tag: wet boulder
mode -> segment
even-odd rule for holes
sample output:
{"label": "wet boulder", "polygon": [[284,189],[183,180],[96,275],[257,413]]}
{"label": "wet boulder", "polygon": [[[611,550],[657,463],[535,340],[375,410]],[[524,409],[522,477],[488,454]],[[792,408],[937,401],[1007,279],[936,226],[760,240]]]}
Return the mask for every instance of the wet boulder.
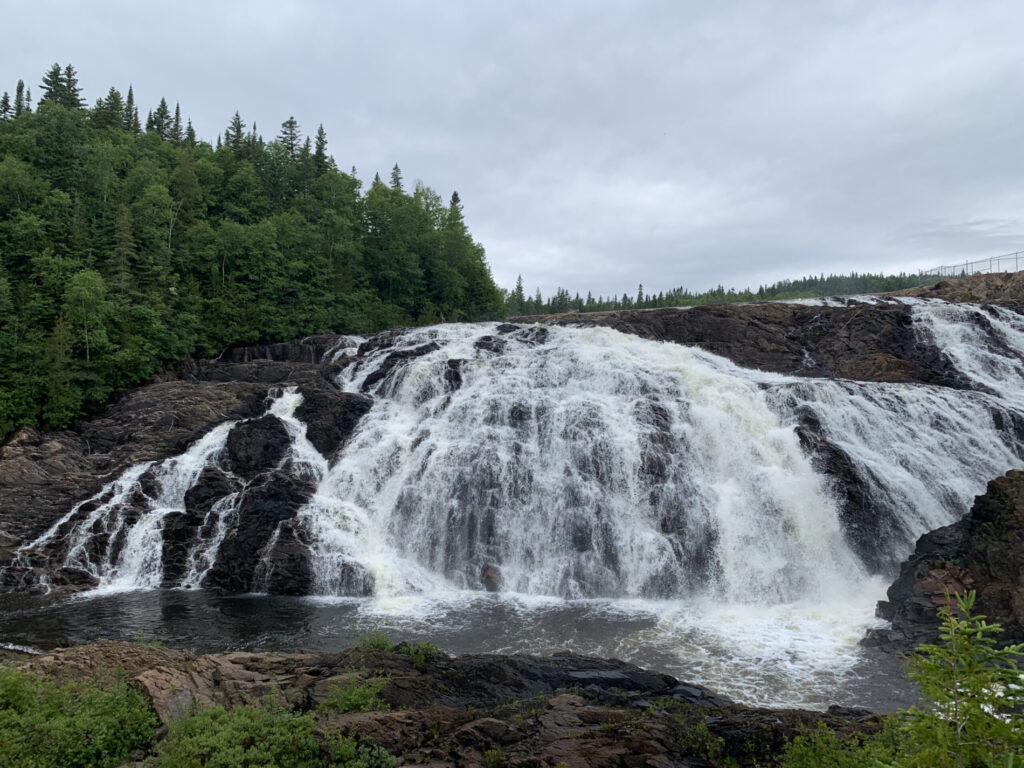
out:
{"label": "wet boulder", "polygon": [[284,423],[275,416],[269,414],[256,419],[246,420],[236,425],[227,436],[227,454],[230,467],[235,473],[244,477],[251,477],[262,471],[272,469],[278,466],[285,455],[291,441]]}
{"label": "wet boulder", "polygon": [[341,448],[355,430],[361,418],[369,411],[373,404],[373,399],[367,396],[353,393],[312,391],[302,390],[303,401],[296,410],[295,416],[307,425],[306,436],[320,453],[329,458]]}

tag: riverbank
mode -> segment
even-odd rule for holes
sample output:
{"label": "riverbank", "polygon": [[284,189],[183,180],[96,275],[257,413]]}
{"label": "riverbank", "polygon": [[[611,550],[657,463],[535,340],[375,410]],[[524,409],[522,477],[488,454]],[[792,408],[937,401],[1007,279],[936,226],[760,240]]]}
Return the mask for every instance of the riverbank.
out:
{"label": "riverbank", "polygon": [[719,765],[731,760],[740,765],[777,765],[789,740],[823,726],[839,734],[872,733],[880,729],[881,719],[868,711],[834,707],[825,712],[745,707],[702,687],[618,661],[565,653],[547,657],[516,655],[471,655],[450,657],[429,643],[392,645],[380,634],[340,653],[226,653],[202,655],[137,643],[105,642],[59,650],[13,662],[21,669],[65,683],[125,677],[132,688],[143,693],[159,720],[147,745],[135,747],[128,764],[139,763],[160,751],[160,742],[194,712],[218,707],[240,713],[270,707],[281,717],[311,718],[322,747],[344,738],[367,749],[378,747],[394,757],[396,764],[426,764],[436,766],[524,766]]}

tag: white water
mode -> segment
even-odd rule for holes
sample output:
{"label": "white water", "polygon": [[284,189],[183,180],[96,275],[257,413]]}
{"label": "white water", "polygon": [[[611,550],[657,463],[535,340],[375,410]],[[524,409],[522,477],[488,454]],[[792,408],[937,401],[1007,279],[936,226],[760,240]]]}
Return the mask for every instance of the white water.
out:
{"label": "white water", "polygon": [[[269,408],[287,427],[291,444],[281,469],[312,479],[317,491],[298,515],[313,550],[314,592],[327,600],[373,591],[361,609],[386,620],[450,622],[481,600],[481,568],[500,567],[503,598],[530,612],[581,599],[599,600],[610,610],[657,617],[656,624],[603,651],[630,657],[643,647],[684,659],[694,677],[750,702],[804,704],[813,685],[836,685],[857,658],[856,646],[889,579],[870,575],[847,542],[830,479],[817,471],[793,429],[810,413],[821,437],[844,452],[867,491],[872,515],[885,520],[879,561],[894,563],[906,556],[919,534],[959,518],[992,478],[1021,465],[1021,447],[1004,427],[1011,411],[1024,414],[1024,320],[1011,312],[904,299],[912,305],[918,334],[939,346],[961,373],[983,391],[794,378],[744,369],[699,349],[647,341],[605,329],[550,328],[540,344],[520,332],[508,334],[502,355],[476,349],[478,339],[496,333],[493,325],[441,326],[413,331],[348,365],[338,383],[355,392],[392,352],[435,342],[440,348],[401,364],[372,389],[376,403],[332,463],[315,451],[294,413],[302,396],[284,392]],[[161,583],[160,534],[164,515],[183,508],[184,494],[206,464],[219,464],[231,423],[218,427],[181,456],[154,468],[161,490],[134,524],[126,513],[148,465],[137,466],[99,493],[85,516],[78,506],[25,552],[63,535],[69,539],[67,562],[97,576],[102,591],[155,588]],[[234,519],[238,493],[214,504],[180,586],[199,587]],[[113,542],[124,528],[124,547],[97,557],[88,544],[99,529]],[[982,314],[1001,346],[991,350],[978,323]],[[330,356],[353,355],[357,340],[347,338]],[[460,363],[461,387],[445,378],[453,359]],[[266,584],[266,561],[256,582]]]}

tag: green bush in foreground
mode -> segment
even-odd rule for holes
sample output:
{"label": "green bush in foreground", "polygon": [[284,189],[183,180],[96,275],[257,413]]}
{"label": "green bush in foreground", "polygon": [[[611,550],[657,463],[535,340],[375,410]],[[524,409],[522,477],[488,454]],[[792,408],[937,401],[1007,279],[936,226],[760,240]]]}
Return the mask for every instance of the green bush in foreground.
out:
{"label": "green bush in foreground", "polygon": [[825,726],[792,741],[782,764],[788,768],[1024,768],[1024,723],[1020,714],[1024,699],[1024,682],[1017,664],[1024,655],[1024,644],[997,648],[992,635],[1003,630],[996,624],[987,623],[984,616],[973,614],[975,592],[956,597],[956,610],[951,603],[938,612],[943,622],[940,645],[920,645],[908,662],[910,677],[920,686],[925,698],[922,708],[913,708],[889,719],[882,733],[874,737],[840,739]]}
{"label": "green bush in foreground", "polygon": [[227,710],[221,707],[202,709],[174,726],[160,746],[154,764],[155,768],[277,768],[282,765],[291,768],[392,768],[395,759],[381,748],[345,736],[322,737],[317,733],[315,719],[310,715],[298,715],[279,707],[262,708],[243,706]]}
{"label": "green bush in foreground", "polygon": [[0,667],[0,767],[39,768],[60,768],[116,766],[123,762],[132,749],[148,746],[159,723],[145,695],[130,685],[123,673],[111,680],[80,683],[59,683],[22,670]]}

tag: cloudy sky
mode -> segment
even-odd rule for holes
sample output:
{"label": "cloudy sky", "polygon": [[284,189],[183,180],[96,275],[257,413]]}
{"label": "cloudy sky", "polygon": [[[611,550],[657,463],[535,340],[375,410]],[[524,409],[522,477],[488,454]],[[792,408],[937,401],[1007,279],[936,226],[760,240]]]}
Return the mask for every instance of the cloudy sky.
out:
{"label": "cloudy sky", "polygon": [[4,2],[4,44],[0,49],[0,90],[12,90],[20,77],[35,91],[52,62],[73,63],[90,104],[113,84],[125,91],[130,82],[144,115],[163,95],[190,117],[200,137],[213,141],[236,109],[269,140],[291,114],[309,134],[322,122],[339,167],[355,166],[364,182],[398,162],[408,183],[419,179],[445,196],[458,189],[472,233],[485,245],[498,284],[511,288],[518,274],[548,295],[558,286],[596,295],[644,289],[741,287],[822,272],[910,271],[1024,248],[1024,4],[1018,0],[880,0],[707,2],[686,0],[634,0],[279,2],[221,0],[12,2]]}

